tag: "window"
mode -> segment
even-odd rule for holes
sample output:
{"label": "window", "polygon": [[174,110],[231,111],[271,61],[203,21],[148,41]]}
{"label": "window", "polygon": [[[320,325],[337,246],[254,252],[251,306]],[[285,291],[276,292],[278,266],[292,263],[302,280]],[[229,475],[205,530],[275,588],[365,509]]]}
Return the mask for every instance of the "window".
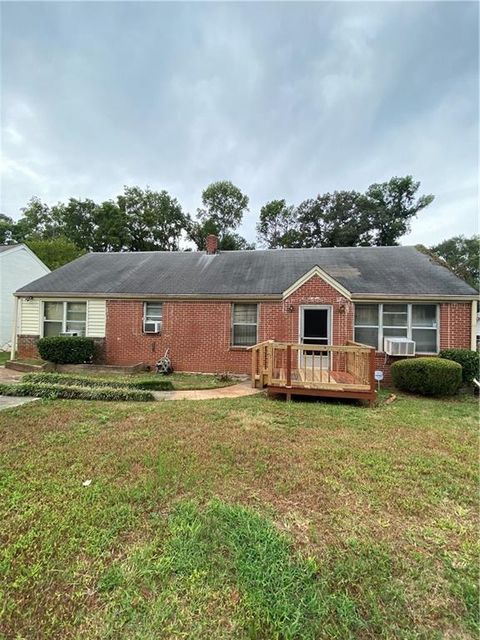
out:
{"label": "window", "polygon": [[87,302],[82,302],[46,301],[44,304],[44,313],[43,336],[57,336],[63,333],[72,332],[84,337],[86,331],[86,314]]}
{"label": "window", "polygon": [[[153,333],[157,333],[161,331],[162,325],[162,303],[158,302],[144,302],[144,332]],[[153,326],[154,327],[152,323],[160,323],[159,327],[160,331],[153,331]]]}
{"label": "window", "polygon": [[357,304],[355,307],[355,341],[378,348],[379,336],[379,310],[378,305],[366,304]]}
{"label": "window", "polygon": [[258,322],[257,313],[257,304],[234,304],[232,311],[232,345],[244,347],[256,344],[257,340],[257,326]]}
{"label": "window", "polygon": [[404,337],[416,341],[416,353],[438,353],[438,347],[437,304],[386,304],[355,304],[355,341],[372,346],[379,350],[383,350],[383,337]]}

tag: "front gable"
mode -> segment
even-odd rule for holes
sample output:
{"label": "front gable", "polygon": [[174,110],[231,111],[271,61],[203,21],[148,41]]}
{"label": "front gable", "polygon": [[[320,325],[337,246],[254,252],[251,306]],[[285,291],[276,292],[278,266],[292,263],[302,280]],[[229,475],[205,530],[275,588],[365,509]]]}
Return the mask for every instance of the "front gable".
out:
{"label": "front gable", "polygon": [[349,300],[351,299],[351,293],[336,280],[325,271],[317,265],[316,265],[302,276],[283,292],[282,296],[283,300],[288,298],[313,278],[319,278],[331,287],[337,291],[340,295]]}

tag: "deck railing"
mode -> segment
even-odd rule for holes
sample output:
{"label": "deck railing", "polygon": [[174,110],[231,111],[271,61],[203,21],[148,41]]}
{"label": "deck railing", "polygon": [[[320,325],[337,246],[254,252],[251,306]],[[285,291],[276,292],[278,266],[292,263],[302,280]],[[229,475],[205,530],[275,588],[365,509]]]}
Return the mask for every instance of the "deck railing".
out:
{"label": "deck railing", "polygon": [[258,387],[277,387],[309,389],[332,389],[349,391],[375,391],[374,373],[375,369],[375,350],[368,346],[349,341],[346,345],[334,345],[306,344],[266,341],[250,347],[252,354],[252,385]]}

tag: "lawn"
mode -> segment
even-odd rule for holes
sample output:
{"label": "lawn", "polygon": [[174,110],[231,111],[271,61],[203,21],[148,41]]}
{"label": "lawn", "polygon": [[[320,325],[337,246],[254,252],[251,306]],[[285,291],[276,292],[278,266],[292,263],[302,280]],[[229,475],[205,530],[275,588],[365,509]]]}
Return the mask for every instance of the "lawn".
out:
{"label": "lawn", "polygon": [[[204,389],[210,389],[228,386],[235,384],[239,380],[225,376],[221,376],[206,374],[200,374],[176,372],[167,376],[150,372],[146,372],[124,376],[118,375],[108,375],[98,374],[99,377],[107,379],[127,381],[135,381],[139,382],[156,378],[170,380],[175,390]],[[84,371],[79,374],[83,375]]]}
{"label": "lawn", "polygon": [[67,401],[45,401],[0,413],[1,579],[0,637],[20,639],[149,640],[154,638],[231,639],[429,639],[478,638],[477,505],[477,404],[471,396],[442,401],[400,396],[395,403],[370,409],[350,404],[271,401],[262,397],[198,402],[184,401],[146,404]]}
{"label": "lawn", "polygon": [[10,352],[0,351],[0,365],[3,365],[6,361],[10,359]]}

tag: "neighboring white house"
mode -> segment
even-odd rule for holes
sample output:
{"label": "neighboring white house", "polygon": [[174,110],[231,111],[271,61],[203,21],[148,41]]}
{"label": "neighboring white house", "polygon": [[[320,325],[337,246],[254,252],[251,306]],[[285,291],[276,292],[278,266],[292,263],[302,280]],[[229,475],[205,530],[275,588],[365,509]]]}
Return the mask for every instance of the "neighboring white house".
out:
{"label": "neighboring white house", "polygon": [[13,294],[17,289],[45,275],[51,271],[25,244],[0,245],[0,351],[9,349],[11,339],[15,301]]}

